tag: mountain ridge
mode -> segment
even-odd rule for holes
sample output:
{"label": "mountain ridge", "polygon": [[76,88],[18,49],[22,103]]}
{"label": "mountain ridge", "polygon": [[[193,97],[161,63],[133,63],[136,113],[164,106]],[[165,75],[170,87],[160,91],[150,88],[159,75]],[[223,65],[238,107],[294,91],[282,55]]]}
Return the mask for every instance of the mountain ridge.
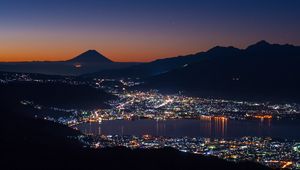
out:
{"label": "mountain ridge", "polygon": [[277,50],[275,54],[276,56],[281,53],[278,53],[278,49],[280,50],[282,47],[289,48],[288,50],[296,51],[292,49],[298,47],[288,44],[282,45],[276,44],[272,44],[264,40],[261,40],[243,49],[240,49],[232,46],[226,47],[220,46],[216,46],[206,51],[193,54],[186,55],[161,59],[158,59],[151,62],[139,64],[130,67],[117,70],[104,70],[97,72],[91,74],[85,75],[90,77],[94,76],[115,77],[128,77],[126,76],[133,77],[149,77],[165,73],[174,69],[179,69],[177,68],[185,67],[190,64],[200,61],[204,59],[210,60],[213,58],[221,58],[226,62],[227,57],[231,57],[235,56],[237,57],[243,55],[250,55],[250,50],[252,54],[253,53],[257,53],[262,46],[267,47],[265,46],[276,47]]}
{"label": "mountain ridge", "polygon": [[83,53],[69,60],[66,60],[66,62],[77,62],[81,63],[81,62],[85,63],[89,63],[89,62],[93,63],[98,62],[108,63],[112,63],[114,61],[112,61],[97,51],[95,50],[88,50]]}
{"label": "mountain ridge", "polygon": [[229,48],[216,48],[201,54],[197,62],[192,63],[185,67],[180,67],[159,75],[152,76],[145,79],[145,87],[164,89],[179,91],[184,91],[196,93],[203,97],[219,97],[223,98],[253,100],[259,99],[266,100],[283,100],[287,101],[300,102],[300,91],[298,87],[300,86],[300,79],[298,75],[300,69],[298,66],[300,63],[300,47],[289,45],[269,44],[265,42],[262,42],[252,45],[245,49],[233,50]]}

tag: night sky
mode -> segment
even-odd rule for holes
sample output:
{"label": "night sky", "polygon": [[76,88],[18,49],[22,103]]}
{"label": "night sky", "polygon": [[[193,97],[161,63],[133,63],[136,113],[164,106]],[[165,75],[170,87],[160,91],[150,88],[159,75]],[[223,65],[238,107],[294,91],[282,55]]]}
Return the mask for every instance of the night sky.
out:
{"label": "night sky", "polygon": [[190,54],[206,50],[216,45],[233,46],[244,48],[248,45],[263,39],[275,43],[287,43],[300,45],[300,0],[294,0],[175,0],[46,0],[0,0],[0,61],[60,60],[69,59],[89,49],[95,49],[104,55],[115,61],[149,61],[159,58]]}

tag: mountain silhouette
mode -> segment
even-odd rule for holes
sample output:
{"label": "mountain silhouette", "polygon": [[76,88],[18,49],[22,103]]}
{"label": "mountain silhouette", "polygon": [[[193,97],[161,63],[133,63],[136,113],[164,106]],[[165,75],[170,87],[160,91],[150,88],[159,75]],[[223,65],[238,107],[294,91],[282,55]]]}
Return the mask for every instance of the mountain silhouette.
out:
{"label": "mountain silhouette", "polygon": [[86,63],[112,63],[112,61],[101,54],[98,51],[94,50],[89,50],[81,54],[70,60],[67,60],[67,62],[71,62]]}
{"label": "mountain silhouette", "polygon": [[192,63],[199,61],[199,57],[202,53],[201,51],[200,53],[183,56],[172,57],[163,59],[159,59],[148,63],[143,63],[120,69],[110,70],[104,70],[97,72],[89,74],[84,75],[84,76],[89,77],[99,76],[106,77],[139,77],[143,78],[144,77],[148,77],[158,75],[180,67],[184,67],[189,64]]}
{"label": "mountain silhouette", "polygon": [[192,63],[185,67],[177,68],[162,74],[145,79],[146,85],[152,88],[166,89],[168,90],[172,89],[175,91],[181,90],[201,96],[210,97],[223,97],[239,99],[268,100],[295,101],[300,103],[300,91],[298,87],[300,86],[300,77],[298,76],[300,72],[299,63],[300,65],[300,47],[288,45],[271,44],[265,41],[261,41],[244,49],[239,49],[231,47],[216,47],[203,53],[199,54],[197,62]]}
{"label": "mountain silhouette", "polygon": [[75,76],[97,72],[103,70],[111,70],[124,68],[135,65],[138,63],[120,62],[114,62],[110,60],[95,50],[89,50],[69,60],[63,61],[58,61],[28,62],[6,62],[0,63],[0,71],[15,72],[38,73],[42,74],[55,75],[75,75]]}
{"label": "mountain silhouette", "polygon": [[262,40],[252,45],[248,46],[247,50],[248,49],[253,48],[264,48],[272,46],[272,44],[271,44],[265,40]]}
{"label": "mountain silhouette", "polygon": [[[244,55],[244,50],[239,49],[231,46],[227,47],[216,46],[209,50],[205,52],[201,52],[184,56],[170,57],[171,58],[159,59],[148,63],[144,63],[126,68],[118,70],[105,70],[87,75],[92,77],[95,76],[119,77],[149,77],[158,75],[169,72],[169,71],[183,67],[185,67],[193,63],[200,62],[204,58],[208,58],[212,59],[217,57],[219,61],[223,60],[227,60],[228,57],[231,57]],[[253,52],[259,52],[260,49],[264,50],[269,47],[274,47],[266,41],[262,40],[255,44],[248,47],[247,50]],[[273,46],[277,48],[278,44]],[[287,53],[290,51],[286,51]]]}

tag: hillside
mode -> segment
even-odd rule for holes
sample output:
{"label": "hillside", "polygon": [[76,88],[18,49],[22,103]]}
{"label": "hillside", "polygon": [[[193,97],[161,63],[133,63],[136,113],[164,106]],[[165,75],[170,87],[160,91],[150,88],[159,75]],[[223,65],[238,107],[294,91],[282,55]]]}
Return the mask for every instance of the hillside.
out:
{"label": "hillside", "polygon": [[198,54],[194,54],[185,56],[169,57],[171,58],[160,59],[147,63],[143,63],[134,65],[129,67],[118,69],[108,69],[93,73],[83,75],[83,77],[105,77],[110,78],[139,77],[143,78],[157,75],[162,74],[174,69],[186,66],[188,64],[193,63],[199,61],[200,58],[202,53],[196,53]]}
{"label": "hillside", "polygon": [[199,56],[199,61],[188,65],[188,66],[172,70],[166,73],[151,77],[144,80],[148,83],[141,88],[156,88],[164,90],[175,91],[181,90],[194,95],[206,97],[222,97],[238,99],[257,100],[268,100],[291,101],[300,102],[300,89],[299,91],[300,79],[297,73],[300,73],[300,69],[298,66],[300,63],[300,47],[289,45],[270,44],[264,41],[262,41],[243,49],[239,49],[232,47],[216,47],[204,53]]}
{"label": "hillside", "polygon": [[176,170],[189,169],[195,169],[212,170],[216,169],[229,170],[269,170],[269,168],[253,163],[246,162],[238,163],[229,162],[216,158],[184,153],[168,148],[156,150],[132,150],[124,148],[109,148],[98,150],[83,148],[81,144],[66,137],[69,136],[77,136],[79,133],[64,126],[42,120],[32,119],[28,117],[24,117],[22,112],[13,112],[6,110],[1,107],[1,115],[0,124],[2,132],[0,138],[1,160],[0,169],[65,169],[128,169],[143,169],[147,170],[160,169],[172,169]]}
{"label": "hillside", "polygon": [[1,95],[5,100],[15,102],[17,103],[23,100],[32,101],[40,105],[51,107],[56,107],[68,109],[77,108],[81,109],[100,108],[106,107],[108,106],[104,103],[116,97],[101,90],[98,90],[86,85],[71,85],[63,83],[47,83],[25,82],[12,82],[5,84],[0,84],[0,91]]}

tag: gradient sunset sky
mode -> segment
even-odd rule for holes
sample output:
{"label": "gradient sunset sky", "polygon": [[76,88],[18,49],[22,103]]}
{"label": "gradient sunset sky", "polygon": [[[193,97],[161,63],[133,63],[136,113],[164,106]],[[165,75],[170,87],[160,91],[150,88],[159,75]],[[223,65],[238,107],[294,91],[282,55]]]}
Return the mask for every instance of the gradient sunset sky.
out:
{"label": "gradient sunset sky", "polygon": [[170,57],[189,54],[207,50],[215,45],[228,46],[233,46],[244,48],[248,45],[263,39],[275,43],[300,45],[300,0],[294,0],[96,0],[0,0],[0,61],[64,60],[71,58],[89,49],[94,49],[111,59],[115,61],[149,61],[159,58]]}

